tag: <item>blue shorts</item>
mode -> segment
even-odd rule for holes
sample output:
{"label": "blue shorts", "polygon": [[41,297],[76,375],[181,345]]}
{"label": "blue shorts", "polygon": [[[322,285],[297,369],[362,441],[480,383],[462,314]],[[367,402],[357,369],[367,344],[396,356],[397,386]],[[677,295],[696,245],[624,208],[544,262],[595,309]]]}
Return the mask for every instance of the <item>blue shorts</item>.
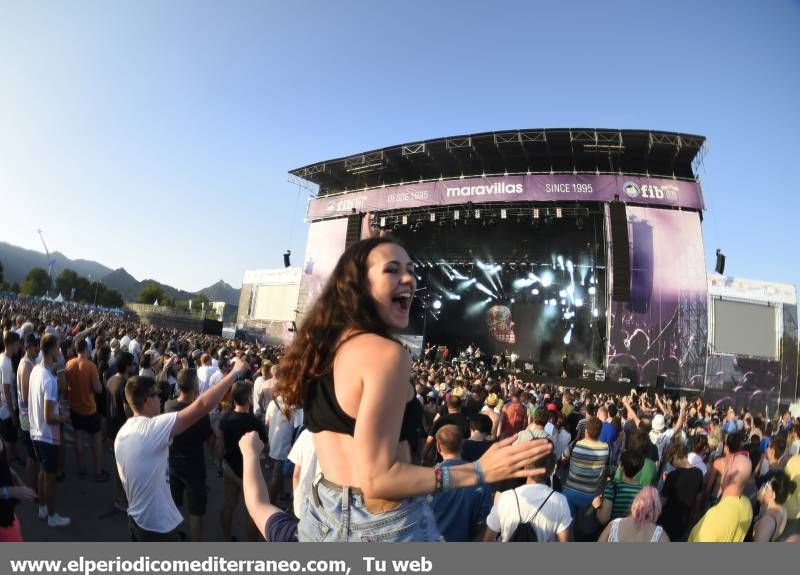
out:
{"label": "blue shorts", "polygon": [[332,487],[320,482],[321,475],[314,480],[311,496],[306,499],[298,528],[298,539],[302,542],[411,542],[442,541],[433,513],[425,497],[406,498],[398,502],[399,506],[392,510],[379,513],[372,513],[367,510],[363,495],[357,490],[346,487]]}

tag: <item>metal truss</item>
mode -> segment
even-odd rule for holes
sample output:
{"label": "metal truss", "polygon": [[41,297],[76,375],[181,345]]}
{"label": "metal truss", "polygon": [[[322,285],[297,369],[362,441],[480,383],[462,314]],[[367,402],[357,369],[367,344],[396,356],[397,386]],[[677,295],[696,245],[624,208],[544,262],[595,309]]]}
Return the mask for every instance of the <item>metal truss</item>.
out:
{"label": "metal truss", "polygon": [[702,377],[702,386],[705,387],[708,331],[708,305],[706,297],[696,294],[685,289],[681,289],[677,311],[678,315],[677,332],[683,382],[677,382],[679,387],[690,387],[691,378],[698,375]]}

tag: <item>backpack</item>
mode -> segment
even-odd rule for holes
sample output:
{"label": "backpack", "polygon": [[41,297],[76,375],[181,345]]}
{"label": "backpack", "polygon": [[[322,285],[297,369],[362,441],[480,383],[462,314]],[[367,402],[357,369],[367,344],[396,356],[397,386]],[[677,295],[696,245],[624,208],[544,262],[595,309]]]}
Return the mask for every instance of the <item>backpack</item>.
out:
{"label": "backpack", "polygon": [[529,521],[523,523],[517,494],[515,489],[511,491],[514,493],[517,506],[519,519],[519,523],[509,539],[509,542],[538,542],[538,536],[532,524],[533,521],[543,506],[554,492],[554,490],[552,490],[540,505]]}

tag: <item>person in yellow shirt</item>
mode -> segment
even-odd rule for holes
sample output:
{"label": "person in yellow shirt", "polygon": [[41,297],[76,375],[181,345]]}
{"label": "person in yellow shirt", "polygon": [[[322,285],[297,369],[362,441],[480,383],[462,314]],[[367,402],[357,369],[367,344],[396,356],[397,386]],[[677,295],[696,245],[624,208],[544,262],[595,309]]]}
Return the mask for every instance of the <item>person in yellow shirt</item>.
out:
{"label": "person in yellow shirt", "polygon": [[743,489],[752,472],[752,465],[749,458],[746,454],[736,454],[729,463],[722,478],[723,489],[721,498],[718,504],[710,508],[691,531],[688,542],[743,542],[751,524],[753,516],[752,506],[748,498],[742,495]]}
{"label": "person in yellow shirt", "polygon": [[[787,499],[784,506],[787,511],[787,526],[783,533],[789,535],[800,533],[800,487]],[[784,470],[789,479],[800,485],[800,454],[793,456],[788,460]]]}

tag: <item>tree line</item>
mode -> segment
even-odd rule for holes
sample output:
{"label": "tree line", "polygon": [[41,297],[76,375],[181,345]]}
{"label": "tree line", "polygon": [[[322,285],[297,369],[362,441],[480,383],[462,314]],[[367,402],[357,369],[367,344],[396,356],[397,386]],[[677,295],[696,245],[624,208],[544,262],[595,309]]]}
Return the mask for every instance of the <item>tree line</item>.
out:
{"label": "tree line", "polygon": [[[12,284],[4,281],[2,261],[0,263],[0,292],[10,292],[28,296],[40,297],[47,295],[54,297],[60,293],[65,300],[111,308],[121,308],[124,304],[124,298],[118,291],[108,287],[98,280],[92,281],[70,269],[63,270],[56,278],[52,289],[48,271],[36,266],[26,275],[21,284],[16,282]],[[153,305],[157,300],[158,305],[183,310],[199,310],[204,309],[207,317],[216,318],[216,313],[211,307],[206,295],[198,294],[191,300],[176,300],[168,296],[161,285],[152,282],[145,285],[140,291],[136,299],[140,303]]]}

